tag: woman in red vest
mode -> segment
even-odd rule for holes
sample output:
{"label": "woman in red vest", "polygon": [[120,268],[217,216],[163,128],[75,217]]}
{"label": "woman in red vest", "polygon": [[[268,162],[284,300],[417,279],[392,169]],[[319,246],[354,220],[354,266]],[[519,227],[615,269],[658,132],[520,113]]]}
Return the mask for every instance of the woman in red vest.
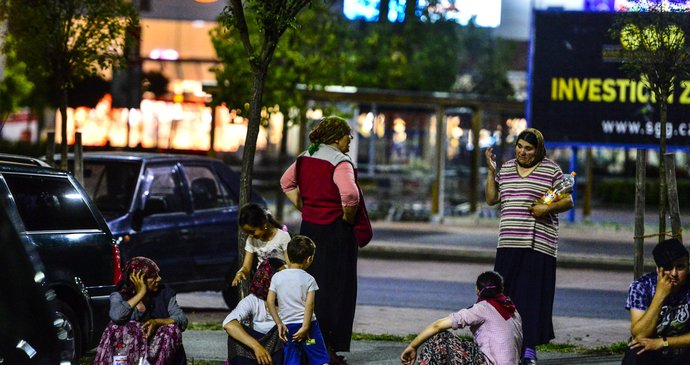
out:
{"label": "woman in red vest", "polygon": [[353,226],[360,198],[354,167],[350,158],[347,154],[352,137],[350,126],[345,119],[333,115],[322,119],[309,135],[311,144],[285,172],[281,179],[281,187],[288,198],[302,213],[302,221],[300,234],[310,237],[316,244],[316,251],[313,263],[307,271],[316,279],[319,289],[316,293],[315,313],[320,324],[331,358],[330,365],[346,363],[344,358],[335,354],[339,351],[349,352],[356,303],[357,283],[357,258],[358,246],[355,238]]}

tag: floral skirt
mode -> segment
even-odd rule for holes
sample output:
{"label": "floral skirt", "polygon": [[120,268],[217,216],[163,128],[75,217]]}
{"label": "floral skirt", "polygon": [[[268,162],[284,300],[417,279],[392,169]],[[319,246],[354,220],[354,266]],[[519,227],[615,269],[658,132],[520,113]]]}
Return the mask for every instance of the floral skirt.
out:
{"label": "floral skirt", "polygon": [[468,341],[458,338],[448,331],[443,331],[433,336],[428,339],[419,355],[419,365],[487,365],[486,361],[477,344],[473,341]]}
{"label": "floral skirt", "polygon": [[122,344],[128,359],[128,364],[139,364],[140,359],[146,357],[147,361],[152,365],[186,364],[186,358],[182,344],[182,332],[175,324],[161,325],[147,342],[141,323],[134,321],[130,321],[125,324],[120,325],[110,322],[104,331],[98,346],[93,365],[113,365],[113,355],[118,344]]}

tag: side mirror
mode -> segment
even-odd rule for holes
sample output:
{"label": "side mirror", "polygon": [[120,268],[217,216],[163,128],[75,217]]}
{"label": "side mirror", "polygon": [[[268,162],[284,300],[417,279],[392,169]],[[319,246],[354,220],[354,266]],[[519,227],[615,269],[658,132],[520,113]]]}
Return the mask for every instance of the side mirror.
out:
{"label": "side mirror", "polygon": [[137,231],[141,230],[143,223],[143,218],[156,214],[167,213],[167,204],[166,200],[162,197],[148,197],[144,205],[143,210],[138,210],[133,213],[132,218],[132,228]]}
{"label": "side mirror", "polygon": [[137,210],[132,213],[131,220],[131,228],[135,231],[140,231],[142,227],[143,223],[144,213],[142,210]]}

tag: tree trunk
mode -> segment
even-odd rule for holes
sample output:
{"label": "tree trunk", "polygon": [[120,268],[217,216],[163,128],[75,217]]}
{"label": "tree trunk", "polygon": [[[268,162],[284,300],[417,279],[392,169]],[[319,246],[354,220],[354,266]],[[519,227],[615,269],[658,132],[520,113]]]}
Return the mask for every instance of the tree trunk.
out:
{"label": "tree trunk", "polygon": [[[251,194],[252,178],[257,141],[261,118],[261,109],[263,92],[269,61],[262,64],[258,70],[254,73],[254,77],[251,95],[249,117],[249,121],[243,153],[240,180],[240,208],[251,201]],[[242,265],[244,258],[244,245],[242,244],[246,239],[246,235],[242,230],[238,230],[238,266]],[[240,295],[242,299],[247,295],[248,289],[248,281],[244,280],[240,287]]]}
{"label": "tree trunk", "polygon": [[664,155],[665,164],[667,168],[666,169],[667,187],[668,185],[667,193],[668,209],[671,222],[671,236],[676,238],[682,241],[682,228],[680,218],[680,212],[675,170],[675,157],[673,153],[668,153]]}
{"label": "tree trunk", "polygon": [[666,224],[667,191],[664,155],[666,154],[666,135],[668,95],[665,94],[661,96],[659,101],[660,113],[660,130],[659,159],[659,238],[659,242],[665,240]]}
{"label": "tree trunk", "polygon": [[60,103],[59,107],[61,118],[61,156],[60,169],[67,171],[68,167],[67,154],[68,154],[67,135],[67,110],[68,92],[67,88],[63,87],[61,89]]}
{"label": "tree trunk", "polygon": [[644,220],[645,198],[645,182],[646,176],[645,169],[647,161],[647,151],[643,149],[638,149],[637,152],[636,167],[635,212],[634,241],[634,266],[633,268],[635,280],[644,274]]}

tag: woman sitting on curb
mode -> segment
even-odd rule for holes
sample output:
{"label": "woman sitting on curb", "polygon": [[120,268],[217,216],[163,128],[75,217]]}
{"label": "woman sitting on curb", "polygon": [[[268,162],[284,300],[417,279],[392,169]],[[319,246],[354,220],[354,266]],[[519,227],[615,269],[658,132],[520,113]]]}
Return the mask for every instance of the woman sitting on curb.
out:
{"label": "woman sitting on curb", "polygon": [[159,269],[155,262],[145,257],[134,257],[125,264],[121,279],[116,286],[116,291],[110,295],[110,315],[111,321],[105,329],[97,349],[94,365],[112,365],[115,349],[121,348],[126,352],[128,364],[138,364],[144,360],[153,365],[186,365],[186,357],[182,342],[182,333],[187,327],[187,317],[177,303],[175,292],[169,287],[160,283]]}
{"label": "woman sitting on curb", "polygon": [[249,289],[250,294],[239,302],[235,309],[223,320],[223,327],[228,335],[228,363],[232,365],[261,365],[272,364],[279,365],[283,363],[283,343],[279,340],[277,328],[271,316],[268,312],[266,302],[272,276],[284,267],[285,262],[277,258],[269,258],[261,263],[255,274]]}
{"label": "woman sitting on curb", "polygon": [[[440,364],[457,365],[466,364],[481,365],[485,364],[502,365],[516,365],[520,360],[520,352],[522,344],[522,334],[521,319],[510,299],[503,294],[503,280],[499,273],[492,271],[487,271],[478,276],[476,283],[477,302],[472,306],[454,313],[447,317],[439,319],[428,326],[410,343],[400,356],[402,364],[411,365],[415,364],[417,348],[424,343],[426,344],[420,355],[419,363],[423,365]],[[469,326],[474,336],[474,341],[463,341],[446,330],[451,328],[456,329],[461,328]]]}

